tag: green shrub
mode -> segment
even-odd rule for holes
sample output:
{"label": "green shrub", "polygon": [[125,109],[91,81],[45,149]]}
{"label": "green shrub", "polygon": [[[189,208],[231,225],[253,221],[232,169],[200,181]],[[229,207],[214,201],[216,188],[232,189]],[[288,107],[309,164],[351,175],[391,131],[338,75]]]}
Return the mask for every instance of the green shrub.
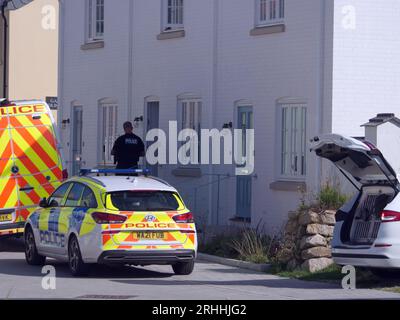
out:
{"label": "green shrub", "polygon": [[318,205],[319,205],[321,209],[327,210],[331,209],[332,210],[336,210],[340,208],[344,203],[348,201],[348,197],[344,194],[341,193],[338,186],[332,186],[328,183],[323,186],[317,197]]}

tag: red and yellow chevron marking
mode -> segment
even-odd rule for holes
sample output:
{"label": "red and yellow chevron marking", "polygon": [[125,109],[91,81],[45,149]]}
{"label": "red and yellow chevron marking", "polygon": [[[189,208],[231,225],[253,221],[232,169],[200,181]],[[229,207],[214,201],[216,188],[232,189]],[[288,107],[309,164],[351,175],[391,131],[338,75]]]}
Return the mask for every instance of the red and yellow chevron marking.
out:
{"label": "red and yellow chevron marking", "polygon": [[[24,222],[42,198],[49,196],[62,181],[62,166],[60,154],[58,150],[52,119],[46,112],[46,108],[44,104],[32,105],[11,106],[0,108],[0,145],[5,147],[0,149],[0,208],[17,208],[14,222]],[[18,174],[11,174],[12,166],[17,166],[19,170]],[[31,186],[32,190],[19,190]]]}
{"label": "red and yellow chevron marking", "polygon": [[16,180],[13,176],[9,178],[4,178],[0,177],[0,208],[13,208],[17,206],[18,205],[17,190],[17,182]]}
{"label": "red and yellow chevron marking", "polygon": [[[57,150],[54,135],[51,129],[45,126],[40,130],[32,124],[26,116],[17,117],[10,118],[10,124],[14,127],[12,131],[13,144],[17,144],[29,158],[34,160],[42,170],[42,172],[48,170],[54,175],[51,180],[59,180],[56,178],[62,178],[62,171],[60,167],[61,166],[59,154]],[[44,129],[48,133],[42,134]],[[20,161],[19,157],[16,161]]]}

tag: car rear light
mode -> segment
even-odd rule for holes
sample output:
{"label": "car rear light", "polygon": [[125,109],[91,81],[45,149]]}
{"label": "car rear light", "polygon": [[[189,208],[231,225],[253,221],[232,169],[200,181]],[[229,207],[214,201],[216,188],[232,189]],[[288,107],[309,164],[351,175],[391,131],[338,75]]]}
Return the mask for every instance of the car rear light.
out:
{"label": "car rear light", "polygon": [[68,178],[69,174],[68,176],[68,170],[66,169],[65,168],[62,172],[62,176],[63,180],[69,179]]}
{"label": "car rear light", "polygon": [[173,216],[173,220],[177,223],[194,223],[194,221],[193,214],[191,212],[187,212],[189,213],[181,214]]}
{"label": "car rear light", "polygon": [[91,214],[93,218],[98,224],[119,224],[124,223],[127,219],[127,217],[125,216],[100,212],[95,212]]}
{"label": "car rear light", "polygon": [[375,244],[375,247],[378,248],[387,248],[393,246],[391,244],[387,244],[384,243],[380,244]]}
{"label": "car rear light", "polygon": [[384,222],[393,222],[400,221],[400,212],[388,210],[383,210],[381,214],[381,221]]}

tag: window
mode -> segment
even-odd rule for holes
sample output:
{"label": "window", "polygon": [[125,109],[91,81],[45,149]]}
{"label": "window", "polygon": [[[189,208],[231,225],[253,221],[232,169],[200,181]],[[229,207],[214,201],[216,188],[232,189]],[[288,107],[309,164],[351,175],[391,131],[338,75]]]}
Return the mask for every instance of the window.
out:
{"label": "window", "polygon": [[119,210],[124,211],[175,211],[179,209],[180,205],[177,195],[171,192],[159,191],[123,191],[121,192],[116,192],[110,193],[106,196],[111,198],[111,202],[113,206]]}
{"label": "window", "polygon": [[94,193],[87,187],[85,187],[80,204],[81,207],[88,208],[97,208],[97,202]]}
{"label": "window", "polygon": [[[191,163],[194,164],[197,162],[200,157],[200,152],[201,122],[201,114],[202,102],[198,99],[191,99],[187,100],[180,100],[181,108],[181,129],[193,129],[197,134],[197,138],[191,139],[193,143],[190,145],[186,144],[188,151],[191,150],[190,154],[191,158]],[[198,141],[198,146],[195,145],[195,141]]]}
{"label": "window", "polygon": [[163,31],[167,31],[181,29],[183,28],[184,14],[184,8],[183,1],[185,0],[162,0],[163,2],[163,16],[164,21],[163,26]]}
{"label": "window", "polygon": [[306,122],[307,110],[305,105],[297,104],[289,104],[287,105],[281,105],[281,126],[282,130],[281,135],[281,176],[289,178],[303,178],[306,174]]}
{"label": "window", "polygon": [[256,0],[257,7],[256,8],[256,19],[257,25],[266,25],[278,23],[283,22],[285,13],[285,0]]}
{"label": "window", "polygon": [[85,187],[84,185],[79,183],[75,183],[72,188],[67,197],[65,205],[67,207],[78,207],[80,203],[80,200],[82,196]]}
{"label": "window", "polygon": [[99,157],[101,164],[113,164],[113,158],[111,155],[111,151],[114,143],[118,136],[117,135],[118,130],[117,126],[118,106],[114,104],[100,104],[99,112],[100,118],[99,134],[100,140],[100,157]]}
{"label": "window", "polygon": [[87,38],[88,42],[93,41],[103,40],[104,34],[104,24],[105,26],[104,17],[104,0],[87,0]]}
{"label": "window", "polygon": [[[62,202],[65,197],[67,191],[68,191],[71,184],[72,183],[66,183],[62,185],[52,194],[52,195],[49,199],[48,203],[53,207],[57,207],[62,205],[63,204]],[[57,204],[57,205],[54,203],[51,202],[56,202]]]}

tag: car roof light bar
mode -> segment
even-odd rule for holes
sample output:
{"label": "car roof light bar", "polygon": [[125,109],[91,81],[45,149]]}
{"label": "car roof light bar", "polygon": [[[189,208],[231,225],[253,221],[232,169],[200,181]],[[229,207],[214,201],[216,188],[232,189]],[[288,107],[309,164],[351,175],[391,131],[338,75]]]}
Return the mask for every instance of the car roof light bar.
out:
{"label": "car roof light bar", "polygon": [[139,175],[144,175],[146,176],[150,174],[150,170],[148,169],[81,169],[80,172],[80,176],[86,176],[90,174],[98,174],[96,175],[105,174],[103,175],[111,174],[130,175],[134,174]]}

